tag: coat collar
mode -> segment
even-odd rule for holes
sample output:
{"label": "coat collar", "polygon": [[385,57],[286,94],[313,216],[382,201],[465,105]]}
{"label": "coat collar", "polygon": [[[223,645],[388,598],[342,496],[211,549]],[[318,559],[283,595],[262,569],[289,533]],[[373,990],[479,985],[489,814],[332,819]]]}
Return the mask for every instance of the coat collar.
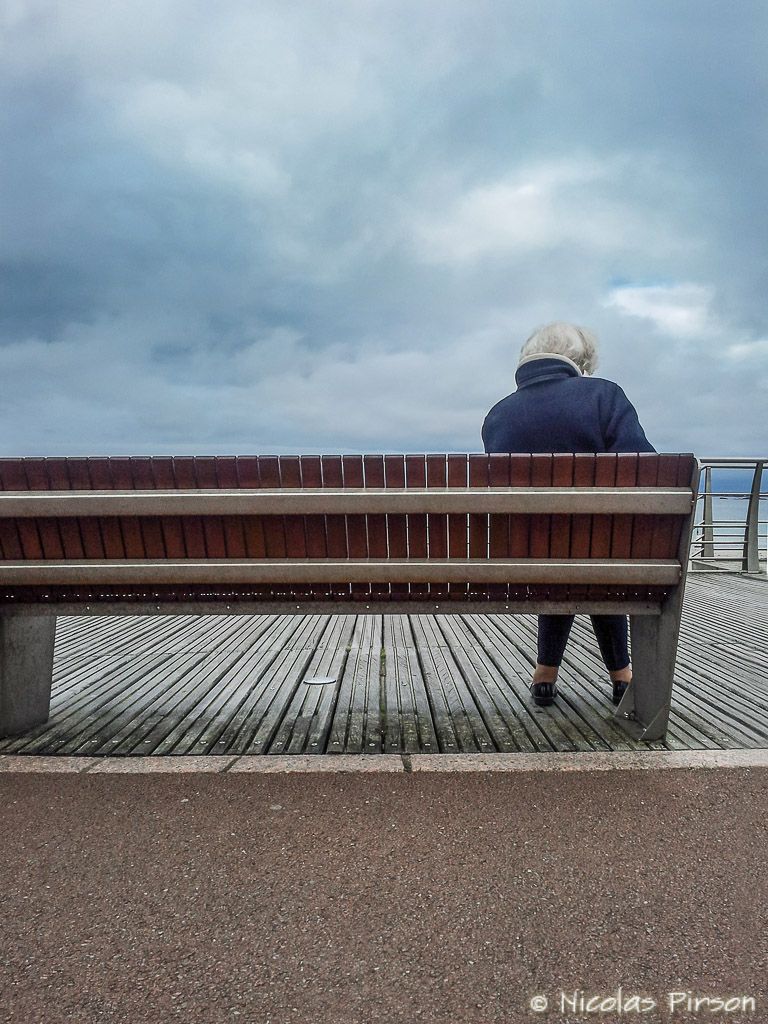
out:
{"label": "coat collar", "polygon": [[525,387],[547,381],[582,376],[581,371],[573,361],[567,357],[555,354],[542,354],[527,357],[520,362],[515,375],[518,390]]}

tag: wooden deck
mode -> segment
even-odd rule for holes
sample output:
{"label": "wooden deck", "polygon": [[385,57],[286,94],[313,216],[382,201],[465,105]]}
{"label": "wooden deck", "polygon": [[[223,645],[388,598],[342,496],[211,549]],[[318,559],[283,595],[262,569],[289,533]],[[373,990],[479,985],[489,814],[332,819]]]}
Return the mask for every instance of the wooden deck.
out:
{"label": "wooden deck", "polygon": [[[768,579],[730,574],[689,575],[669,730],[666,742],[636,743],[611,723],[610,686],[587,618],[577,618],[560,676],[561,697],[553,708],[535,708],[527,688],[535,652],[535,617],[498,615],[242,616],[63,618],[58,621],[51,719],[46,725],[24,736],[0,741],[0,753],[99,756],[229,754],[480,752],[743,748],[768,746]],[[336,684],[306,684],[303,679],[336,676]]]}

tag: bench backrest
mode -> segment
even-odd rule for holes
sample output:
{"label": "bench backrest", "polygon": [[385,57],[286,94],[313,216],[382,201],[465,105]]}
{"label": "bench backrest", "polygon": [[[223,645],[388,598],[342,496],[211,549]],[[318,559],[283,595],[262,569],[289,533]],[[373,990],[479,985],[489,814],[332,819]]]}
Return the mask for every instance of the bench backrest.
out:
{"label": "bench backrest", "polygon": [[692,454],[420,455],[0,459],[0,605],[45,602],[273,602],[449,603],[454,602],[661,602],[681,579],[699,470]]}

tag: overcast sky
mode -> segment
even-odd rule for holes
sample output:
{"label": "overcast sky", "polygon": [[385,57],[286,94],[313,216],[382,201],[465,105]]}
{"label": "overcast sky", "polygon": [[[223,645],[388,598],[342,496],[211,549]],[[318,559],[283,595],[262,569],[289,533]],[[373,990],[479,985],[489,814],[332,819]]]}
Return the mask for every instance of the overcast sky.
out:
{"label": "overcast sky", "polygon": [[129,0],[0,0],[3,45],[0,57],[0,449],[4,455],[410,451],[481,451],[480,427],[488,408],[512,390],[519,347],[534,327],[558,318],[593,328],[602,343],[599,374],[619,382],[636,406],[648,437],[658,450],[714,455],[766,455],[768,380],[768,61],[768,5],[763,1],[553,0],[344,0]]}

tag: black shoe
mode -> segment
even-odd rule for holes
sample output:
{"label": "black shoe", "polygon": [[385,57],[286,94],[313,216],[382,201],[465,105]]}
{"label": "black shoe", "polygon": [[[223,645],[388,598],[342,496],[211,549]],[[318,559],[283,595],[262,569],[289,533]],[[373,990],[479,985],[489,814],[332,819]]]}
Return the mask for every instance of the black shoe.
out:
{"label": "black shoe", "polygon": [[630,684],[629,682],[613,681],[613,693],[612,700],[613,704],[617,706],[620,702],[627,688]]}
{"label": "black shoe", "polygon": [[530,690],[534,703],[539,706],[547,706],[553,704],[558,694],[557,686],[555,682],[539,682],[530,684]]}

